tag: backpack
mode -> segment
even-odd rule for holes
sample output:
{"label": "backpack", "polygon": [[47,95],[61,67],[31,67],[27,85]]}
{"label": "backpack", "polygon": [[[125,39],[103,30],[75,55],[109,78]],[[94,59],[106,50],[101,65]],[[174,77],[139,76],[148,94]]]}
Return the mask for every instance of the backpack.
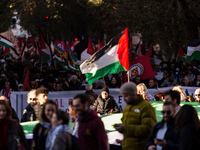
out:
{"label": "backpack", "polygon": [[67,132],[63,132],[64,138],[65,138],[65,142],[67,145],[67,150],[80,150],[78,142],[76,138],[77,137],[75,137],[71,134]]}

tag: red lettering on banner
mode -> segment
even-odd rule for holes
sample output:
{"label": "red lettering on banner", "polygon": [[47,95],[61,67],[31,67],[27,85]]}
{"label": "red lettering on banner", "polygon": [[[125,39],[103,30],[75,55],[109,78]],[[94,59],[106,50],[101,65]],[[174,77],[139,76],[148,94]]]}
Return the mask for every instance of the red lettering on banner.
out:
{"label": "red lettering on banner", "polygon": [[60,107],[64,107],[62,104],[62,99],[60,99]]}
{"label": "red lettering on banner", "polygon": [[55,102],[59,108],[58,99],[55,99]]}

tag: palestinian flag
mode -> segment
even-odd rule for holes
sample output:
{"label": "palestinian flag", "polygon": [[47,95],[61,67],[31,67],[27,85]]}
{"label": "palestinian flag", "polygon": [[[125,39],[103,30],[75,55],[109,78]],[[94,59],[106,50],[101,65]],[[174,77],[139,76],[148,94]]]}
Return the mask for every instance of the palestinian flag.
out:
{"label": "palestinian flag", "polygon": [[70,64],[69,60],[68,62],[68,67],[70,70],[77,71],[81,71],[79,69]]}
{"label": "palestinian flag", "polygon": [[53,57],[54,62],[56,62],[61,65],[66,65],[66,64],[63,58],[59,56],[56,55],[56,53]]}
{"label": "palestinian flag", "polygon": [[10,41],[4,37],[0,35],[0,45],[2,45],[8,48],[12,49],[12,45],[13,45],[11,41]]}
{"label": "palestinian flag", "polygon": [[19,58],[19,54],[17,52],[15,48],[13,48],[13,45],[11,41],[4,37],[0,35],[0,45],[1,45],[5,46],[4,51],[4,55],[10,56],[15,60]]}
{"label": "palestinian flag", "polygon": [[194,59],[200,60],[200,39],[194,39],[188,44],[187,53],[187,58],[186,62],[190,62]]}
{"label": "palestinian flag", "polygon": [[184,61],[185,61],[187,56],[184,52],[181,46],[180,46],[178,54],[178,58],[179,58]]}
{"label": "palestinian flag", "polygon": [[125,30],[112,39],[101,49],[95,53],[88,59],[83,62],[80,67],[82,73],[86,75],[87,80],[90,85],[96,80],[103,77],[107,74],[113,74],[118,73],[122,71],[127,71],[129,70],[129,66],[128,47],[128,34],[127,27]]}
{"label": "palestinian flag", "polygon": [[42,63],[47,63],[49,67],[50,65],[51,67],[52,53],[50,46],[49,46],[41,32],[39,32],[40,46],[41,51],[40,55],[41,63],[44,64]]}
{"label": "palestinian flag", "polygon": [[81,61],[82,62],[86,60],[91,57],[91,54],[92,56],[95,52],[94,48],[93,47],[92,43],[89,37],[86,37],[78,43],[74,48],[74,50],[77,54],[77,59]]}

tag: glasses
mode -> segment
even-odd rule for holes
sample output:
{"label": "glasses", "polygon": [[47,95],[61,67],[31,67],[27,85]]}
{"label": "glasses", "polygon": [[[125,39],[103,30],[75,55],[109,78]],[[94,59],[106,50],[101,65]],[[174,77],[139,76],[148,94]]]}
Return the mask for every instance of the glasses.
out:
{"label": "glasses", "polygon": [[200,96],[200,94],[195,94],[195,96]]}
{"label": "glasses", "polygon": [[36,101],[38,99],[36,98],[30,98],[30,100]]}
{"label": "glasses", "polygon": [[171,113],[171,111],[161,111],[162,114],[166,114],[165,113],[168,115],[172,114]]}

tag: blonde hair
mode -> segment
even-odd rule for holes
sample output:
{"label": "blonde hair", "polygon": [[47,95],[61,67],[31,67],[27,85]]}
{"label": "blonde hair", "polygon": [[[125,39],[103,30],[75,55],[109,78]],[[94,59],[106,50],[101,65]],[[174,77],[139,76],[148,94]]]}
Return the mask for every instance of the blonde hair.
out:
{"label": "blonde hair", "polygon": [[[195,95],[198,94],[200,94],[200,88],[199,88],[195,90]],[[195,96],[195,98],[199,99],[198,98],[198,97]]]}
{"label": "blonde hair", "polygon": [[143,93],[144,95],[145,93],[145,97],[148,93],[148,90],[145,84],[143,83],[141,83],[137,85],[137,90],[138,92],[138,88],[141,87],[142,87]]}
{"label": "blonde hair", "polygon": [[181,101],[182,100],[186,100],[187,98],[187,96],[183,88],[184,87],[177,85],[179,86],[173,86],[175,87],[171,90],[180,92]]}
{"label": "blonde hair", "polygon": [[30,91],[27,95],[27,102],[29,105],[30,101],[31,96],[32,97],[36,98],[36,89],[32,89],[34,90],[30,90]]}

